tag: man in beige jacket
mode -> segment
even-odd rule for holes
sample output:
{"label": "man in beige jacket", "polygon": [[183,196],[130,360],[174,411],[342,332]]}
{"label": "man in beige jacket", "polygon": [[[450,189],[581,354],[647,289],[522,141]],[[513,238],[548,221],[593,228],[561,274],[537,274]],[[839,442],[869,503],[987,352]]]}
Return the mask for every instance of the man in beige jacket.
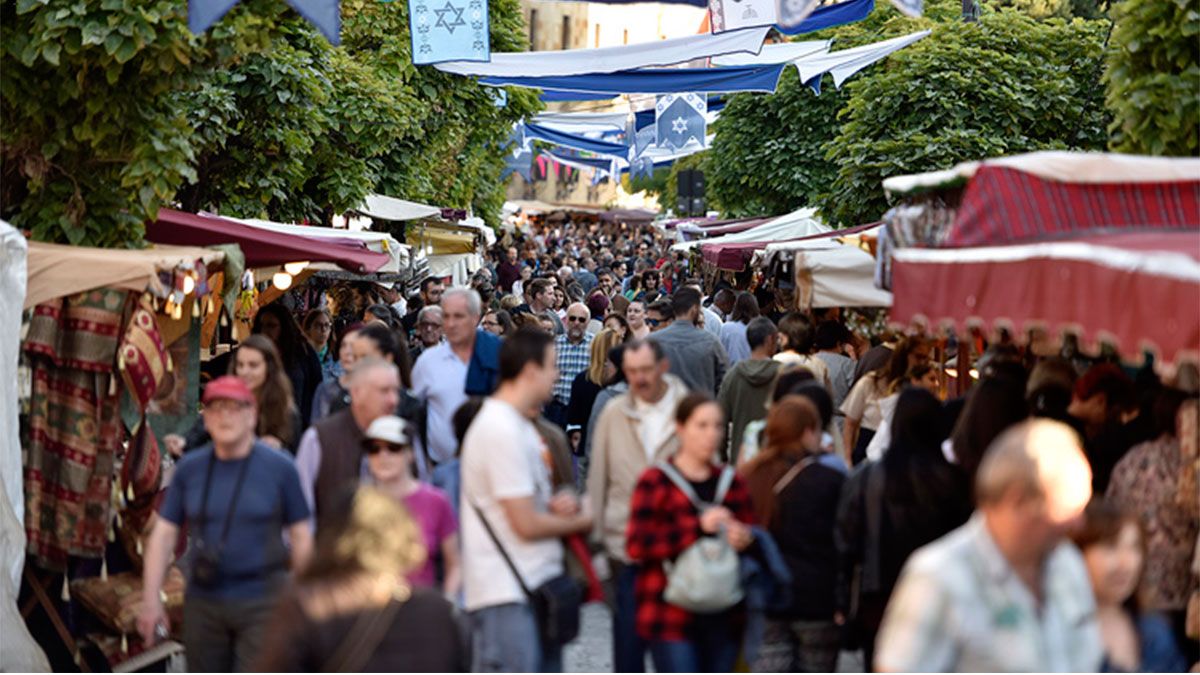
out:
{"label": "man in beige jacket", "polygon": [[592,446],[587,486],[595,519],[594,537],[602,543],[610,564],[614,606],[613,630],[614,672],[644,672],[645,643],[637,636],[635,625],[636,605],[634,595],[635,566],[630,565],[625,550],[625,536],[633,491],[642,472],[654,462],[667,459],[679,447],[675,432],[674,416],[677,405],[689,392],[682,380],[668,373],[670,365],[660,345],[651,340],[634,340],[625,347],[622,368],[629,385],[629,391],[616,397],[605,406],[592,433]]}

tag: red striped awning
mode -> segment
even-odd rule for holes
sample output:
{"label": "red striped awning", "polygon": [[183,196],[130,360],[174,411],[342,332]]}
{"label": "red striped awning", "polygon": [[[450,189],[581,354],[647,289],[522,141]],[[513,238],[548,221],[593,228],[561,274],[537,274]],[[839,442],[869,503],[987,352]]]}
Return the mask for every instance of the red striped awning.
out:
{"label": "red striped awning", "polygon": [[950,327],[961,333],[975,326],[990,331],[1006,327],[1019,339],[1031,328],[1043,328],[1052,334],[1076,333],[1087,346],[1108,341],[1134,359],[1145,349],[1155,353],[1164,364],[1200,361],[1200,229],[1082,236],[1059,241],[952,249],[901,249],[894,254],[892,321]]}

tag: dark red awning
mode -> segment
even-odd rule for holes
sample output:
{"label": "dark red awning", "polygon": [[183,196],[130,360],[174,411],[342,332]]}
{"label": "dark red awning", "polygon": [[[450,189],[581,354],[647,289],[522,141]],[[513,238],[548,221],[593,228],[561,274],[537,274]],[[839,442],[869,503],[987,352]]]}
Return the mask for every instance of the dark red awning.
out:
{"label": "dark red awning", "polygon": [[388,254],[370,251],[364,243],[350,240],[339,241],[279,233],[257,228],[216,216],[195,214],[164,208],[159,211],[157,220],[147,224],[145,238],[152,243],[189,246],[209,246],[225,244],[238,244],[244,254],[247,268],[271,267],[300,261],[333,263],[350,272],[367,273],[376,271],[389,261]]}

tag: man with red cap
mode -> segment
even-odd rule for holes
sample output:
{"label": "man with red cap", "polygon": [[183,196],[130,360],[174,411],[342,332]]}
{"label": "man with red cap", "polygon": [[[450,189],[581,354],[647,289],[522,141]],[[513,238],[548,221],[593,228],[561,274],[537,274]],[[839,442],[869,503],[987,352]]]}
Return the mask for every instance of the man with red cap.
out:
{"label": "man with red cap", "polygon": [[[177,464],[145,551],[143,597],[137,628],[148,646],[170,629],[159,594],[181,526],[188,525],[192,551],[184,609],[183,637],[189,669],[194,672],[227,672],[247,670],[258,649],[268,616],[289,569],[302,569],[313,547],[308,508],[302,491],[299,476],[290,456],[259,441],[255,435],[257,413],[255,396],[241,379],[228,375],[211,381],[203,392],[203,421],[212,443],[185,455]],[[284,530],[289,535],[290,553],[284,539]]]}

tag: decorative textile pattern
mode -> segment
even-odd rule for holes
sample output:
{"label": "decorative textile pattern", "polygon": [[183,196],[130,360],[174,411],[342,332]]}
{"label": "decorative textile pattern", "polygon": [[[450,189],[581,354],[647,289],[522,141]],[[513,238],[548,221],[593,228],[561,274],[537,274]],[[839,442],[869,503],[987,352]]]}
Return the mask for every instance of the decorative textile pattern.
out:
{"label": "decorative textile pattern", "polygon": [[1068,183],[1049,180],[1011,168],[984,165],[980,167],[966,188],[946,245],[953,247],[1006,244],[1034,240],[1064,239],[1079,234],[1132,230],[1193,230],[1200,221],[1200,180],[1156,183]]}
{"label": "decorative textile pattern", "polygon": [[657,97],[656,104],[657,138],[656,145],[660,148],[681,150],[690,144],[705,145],[706,122],[705,116],[707,111],[706,99],[702,94],[690,93],[668,94]]}
{"label": "decorative textile pattern", "polygon": [[[123,504],[120,526],[124,539],[129,536],[135,541],[141,538],[152,515],[162,483],[162,458],[156,439],[149,425],[143,423],[129,445],[121,467],[121,477],[116,489],[122,491],[118,503]],[[135,558],[140,559],[137,549],[135,544]]]}
{"label": "decorative textile pattern", "polygon": [[709,13],[713,34],[745,28],[759,26],[769,26],[775,24],[777,20],[777,11],[776,0],[709,0]]}
{"label": "decorative textile pattern", "polygon": [[125,384],[140,409],[144,409],[155,394],[169,369],[169,356],[163,343],[155,318],[154,310],[144,298],[131,315],[119,353],[119,359]]}
{"label": "decorative textile pattern", "polygon": [[25,471],[27,551],[41,566],[53,570],[64,570],[68,555],[90,558],[100,557],[104,549],[110,509],[114,460],[123,436],[113,369],[128,292],[99,289],[36,306],[25,345],[31,361],[32,402],[24,465]]}
{"label": "decorative textile pattern", "polygon": [[[120,634],[137,635],[136,623],[142,600],[142,574],[133,571],[111,575],[106,581],[99,577],[91,577],[71,582],[72,594],[85,608],[103,622],[110,629]],[[178,629],[182,624],[182,610],[186,581],[179,568],[171,566],[164,580],[163,591],[167,598],[164,606],[172,627]]]}

